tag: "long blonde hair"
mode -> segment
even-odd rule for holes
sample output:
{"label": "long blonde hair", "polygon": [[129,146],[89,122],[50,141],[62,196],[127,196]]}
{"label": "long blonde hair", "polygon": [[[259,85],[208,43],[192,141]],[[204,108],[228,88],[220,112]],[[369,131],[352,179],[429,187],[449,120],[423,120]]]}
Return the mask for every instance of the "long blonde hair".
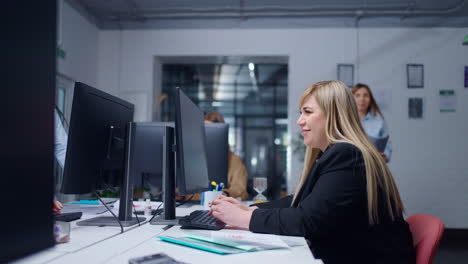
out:
{"label": "long blonde hair", "polygon": [[[353,144],[361,151],[364,160],[366,173],[367,189],[368,218],[371,225],[379,223],[378,200],[378,188],[382,189],[384,193],[383,197],[386,201],[388,214],[392,220],[401,215],[404,209],[398,190],[392,175],[384,160],[374,146],[369,140],[363,129],[359,119],[356,103],[354,98],[348,87],[340,81],[322,81],[312,85],[305,90],[300,99],[299,107],[301,107],[310,96],[314,96],[320,108],[324,113],[326,118],[326,122],[325,131],[327,139],[330,145],[341,142]],[[297,195],[306,181],[312,167],[321,149],[306,147],[306,152],[304,162],[304,166],[300,180],[295,193],[293,201],[297,198]]]}

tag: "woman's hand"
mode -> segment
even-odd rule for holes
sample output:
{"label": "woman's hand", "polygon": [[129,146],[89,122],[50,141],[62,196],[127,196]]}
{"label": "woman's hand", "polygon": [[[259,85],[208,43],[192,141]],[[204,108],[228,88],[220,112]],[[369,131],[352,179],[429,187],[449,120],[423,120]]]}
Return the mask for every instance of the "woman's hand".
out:
{"label": "woman's hand", "polygon": [[249,207],[246,205],[242,203],[238,200],[231,197],[223,196],[225,195],[220,195],[211,203],[212,205],[215,204],[219,203],[222,201],[228,202],[239,207],[241,209],[245,210],[249,210]]}
{"label": "woman's hand", "polygon": [[385,153],[381,152],[380,153],[385,162],[388,162],[388,159]]}
{"label": "woman's hand", "polygon": [[239,207],[241,206],[225,201],[220,200],[216,203],[212,203],[211,208],[211,214],[228,225],[248,230],[249,228],[250,221],[254,208],[246,210]]}
{"label": "woman's hand", "polygon": [[248,230],[249,228],[250,221],[253,211],[258,207],[249,207],[243,204],[237,200],[230,197],[220,196],[211,203],[211,214],[225,223],[231,226],[240,228]]}

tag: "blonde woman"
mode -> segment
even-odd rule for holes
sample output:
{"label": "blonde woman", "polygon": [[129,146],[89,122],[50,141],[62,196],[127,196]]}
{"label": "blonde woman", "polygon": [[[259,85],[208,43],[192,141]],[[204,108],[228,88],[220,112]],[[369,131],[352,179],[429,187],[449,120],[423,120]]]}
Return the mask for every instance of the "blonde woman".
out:
{"label": "blonde woman", "polygon": [[297,123],[301,128],[307,148],[302,175],[294,195],[280,200],[248,207],[231,198],[221,196],[212,203],[211,214],[230,225],[256,232],[298,236],[304,236],[307,240],[314,256],[321,259],[326,263],[415,263],[415,255],[410,230],[403,218],[404,207],[394,180],[385,162],[369,140],[360,123],[354,98],[349,89],[341,81],[322,81],[314,84],[306,89],[300,100],[300,116]]}

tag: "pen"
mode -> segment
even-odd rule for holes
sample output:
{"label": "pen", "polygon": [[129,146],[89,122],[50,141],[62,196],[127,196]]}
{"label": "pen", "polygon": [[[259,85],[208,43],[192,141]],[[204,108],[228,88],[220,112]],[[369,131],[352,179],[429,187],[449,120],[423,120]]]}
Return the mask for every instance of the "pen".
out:
{"label": "pen", "polygon": [[211,181],[211,185],[213,185],[214,186],[212,190],[212,191],[216,191],[218,187],[217,183],[215,181]]}
{"label": "pen", "polygon": [[224,183],[222,182],[221,181],[217,190],[220,191],[222,191],[224,188]]}

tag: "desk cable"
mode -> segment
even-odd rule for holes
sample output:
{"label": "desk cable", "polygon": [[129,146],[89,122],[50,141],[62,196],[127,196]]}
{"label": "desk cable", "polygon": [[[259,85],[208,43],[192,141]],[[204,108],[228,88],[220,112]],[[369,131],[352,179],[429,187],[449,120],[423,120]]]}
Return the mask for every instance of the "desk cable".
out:
{"label": "desk cable", "polygon": [[133,212],[138,223],[138,226],[141,226],[141,224],[138,216],[136,212],[135,206],[134,205],[132,200],[132,204]]}
{"label": "desk cable", "polygon": [[121,230],[121,233],[124,233],[124,230],[120,220],[119,219],[115,214],[106,204],[106,203],[103,202],[101,198],[97,192],[95,192],[95,194],[100,202],[105,206],[107,210],[111,213],[118,222],[120,226]]}
{"label": "desk cable", "polygon": [[155,211],[155,213],[148,222],[151,222],[154,218],[162,213],[162,211],[161,211],[158,213],[159,208],[161,207],[163,203],[160,203],[160,204]]}
{"label": "desk cable", "polygon": [[191,201],[194,196],[194,194],[192,194],[188,199],[184,199],[181,201],[180,202],[178,205],[175,206],[178,207],[184,204],[189,201]]}

